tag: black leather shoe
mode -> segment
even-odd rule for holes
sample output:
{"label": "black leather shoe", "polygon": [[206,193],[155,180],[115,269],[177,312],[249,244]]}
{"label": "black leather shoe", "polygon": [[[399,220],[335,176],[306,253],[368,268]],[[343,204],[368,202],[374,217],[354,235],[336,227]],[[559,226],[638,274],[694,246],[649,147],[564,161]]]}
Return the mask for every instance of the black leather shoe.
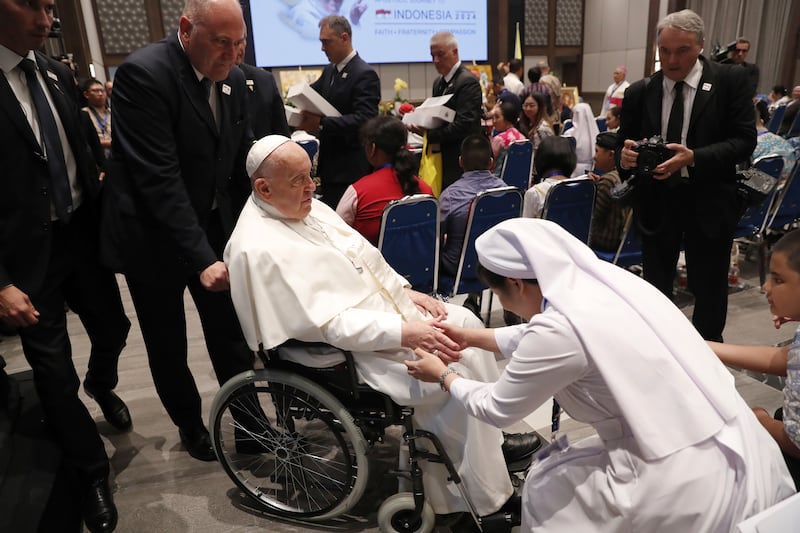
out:
{"label": "black leather shoe", "polygon": [[541,447],[541,440],[539,436],[535,431],[528,433],[504,433],[504,441],[502,445],[502,452],[507,464],[520,461],[529,457]]}
{"label": "black leather shoe", "polygon": [[203,426],[195,429],[185,430],[179,427],[179,436],[184,447],[193,458],[203,461],[211,462],[218,460],[211,444],[209,433]]}
{"label": "black leather shoe", "polygon": [[132,420],[128,408],[121,398],[112,390],[95,390],[84,385],[84,389],[87,395],[98,403],[105,418],[108,423],[118,430],[123,432],[128,431],[132,428]]}
{"label": "black leather shoe", "polygon": [[85,524],[88,530],[93,533],[103,533],[112,532],[116,528],[118,516],[116,508],[113,501],[107,478],[101,478],[90,483],[89,488],[85,495],[83,506],[83,516]]}

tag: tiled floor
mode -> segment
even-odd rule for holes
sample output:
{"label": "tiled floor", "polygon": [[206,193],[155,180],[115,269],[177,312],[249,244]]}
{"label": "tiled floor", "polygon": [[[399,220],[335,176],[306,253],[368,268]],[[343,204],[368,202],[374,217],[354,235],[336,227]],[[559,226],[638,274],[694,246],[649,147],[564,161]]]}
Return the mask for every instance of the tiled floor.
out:
{"label": "tiled floor", "polygon": [[[166,415],[154,391],[143,345],[127,291],[123,285],[123,297],[133,324],[128,343],[120,362],[120,380],[117,391],[128,404],[134,420],[134,428],[130,433],[118,434],[105,422],[97,405],[84,396],[84,400],[98,422],[111,461],[120,518],[117,532],[209,533],[263,531],[288,533],[302,531],[354,531],[375,532],[377,503],[392,493],[394,482],[385,476],[378,476],[370,482],[366,495],[357,509],[359,517],[349,517],[321,526],[293,523],[270,518],[251,508],[217,463],[205,463],[191,459],[181,447],[176,429]],[[732,342],[773,343],[792,337],[788,326],[781,331],[772,329],[768,307],[755,284],[752,266],[743,265],[742,279],[747,287],[731,296],[725,339]],[[207,412],[218,387],[206,353],[197,319],[190,312],[189,323],[190,362]],[[774,408],[780,405],[781,397],[778,391],[746,376],[737,376],[737,386],[749,404]],[[84,375],[87,361],[87,338],[75,316],[69,318],[78,375]],[[16,338],[4,338],[0,344],[0,353],[5,357],[10,373],[27,368]],[[390,444],[378,449],[377,472],[392,466],[396,456]],[[587,434],[587,429],[568,421],[563,425],[572,438]],[[494,311],[493,321],[501,322],[500,311]]]}

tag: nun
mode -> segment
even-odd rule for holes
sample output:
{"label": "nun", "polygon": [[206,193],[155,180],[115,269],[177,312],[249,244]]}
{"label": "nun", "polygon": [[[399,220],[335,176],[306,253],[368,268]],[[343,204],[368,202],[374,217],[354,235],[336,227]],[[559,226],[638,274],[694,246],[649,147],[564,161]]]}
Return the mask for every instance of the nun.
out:
{"label": "nun", "polygon": [[575,420],[592,425],[597,434],[574,444],[558,437],[538,455],[527,475],[522,501],[522,531],[663,532],[732,532],[738,522],[794,494],[793,485],[777,445],[760,425],[734,387],[734,379],[681,312],[655,288],[631,273],[598,259],[590,249],[553,222],[522,217],[502,222],[476,239],[480,275],[498,297],[504,308],[525,318],[526,324],[495,329],[469,329],[443,324],[443,331],[462,347],[470,346],[500,353],[511,360],[495,383],[481,383],[462,376],[438,357],[418,348],[415,360],[405,361],[410,375],[424,381],[439,382],[473,417],[502,428],[523,418],[552,397]]}

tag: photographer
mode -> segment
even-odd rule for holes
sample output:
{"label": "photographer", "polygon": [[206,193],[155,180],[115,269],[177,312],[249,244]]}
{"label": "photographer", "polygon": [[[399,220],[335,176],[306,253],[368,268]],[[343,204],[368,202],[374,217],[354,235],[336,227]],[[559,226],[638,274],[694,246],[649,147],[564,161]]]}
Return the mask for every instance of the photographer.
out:
{"label": "photographer", "polygon": [[[658,43],[662,69],[649,78],[636,82],[627,90],[623,104],[619,136],[618,165],[622,179],[636,176],[635,210],[642,232],[644,278],[671,298],[679,250],[685,248],[689,288],[696,299],[692,323],[706,340],[721,340],[727,312],[727,275],[733,234],[740,212],[736,189],[736,162],[747,158],[755,147],[756,138],[750,93],[745,70],[737,66],[710,62],[700,55],[704,45],[703,20],[690,9],[666,15],[657,25]],[[657,142],[646,142],[643,158],[636,141],[660,135],[667,141],[664,151]],[[658,162],[649,173],[641,172],[641,162],[655,154]]]}

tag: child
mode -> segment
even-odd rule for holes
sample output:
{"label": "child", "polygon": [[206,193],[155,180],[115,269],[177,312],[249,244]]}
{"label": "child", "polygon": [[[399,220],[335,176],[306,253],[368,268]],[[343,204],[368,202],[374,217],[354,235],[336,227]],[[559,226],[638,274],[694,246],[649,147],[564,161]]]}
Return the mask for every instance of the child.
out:
{"label": "child", "polygon": [[[790,346],[779,347],[767,346],[742,346],[709,342],[712,349],[726,365],[753,371],[786,376],[782,416],[779,409],[774,420],[765,409],[758,407],[753,409],[757,418],[777,442],[782,451],[796,485],[800,488],[800,326]],[[800,321],[800,231],[794,231],[785,235],[774,245],[770,262],[770,275],[764,286],[776,328],[788,321]]]}

